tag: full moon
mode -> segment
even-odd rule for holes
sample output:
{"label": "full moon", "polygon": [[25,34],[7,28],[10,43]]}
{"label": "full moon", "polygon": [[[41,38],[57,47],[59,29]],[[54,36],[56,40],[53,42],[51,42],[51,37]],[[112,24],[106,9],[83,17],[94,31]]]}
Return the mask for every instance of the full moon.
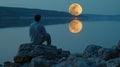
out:
{"label": "full moon", "polygon": [[72,20],[69,24],[69,28],[70,32],[74,33],[78,33],[82,30],[83,24],[82,26],[82,22],[77,19]]}
{"label": "full moon", "polygon": [[77,4],[78,3],[74,3],[70,5],[69,10],[70,14],[72,14],[74,16],[78,16],[82,13],[82,9],[81,5]]}

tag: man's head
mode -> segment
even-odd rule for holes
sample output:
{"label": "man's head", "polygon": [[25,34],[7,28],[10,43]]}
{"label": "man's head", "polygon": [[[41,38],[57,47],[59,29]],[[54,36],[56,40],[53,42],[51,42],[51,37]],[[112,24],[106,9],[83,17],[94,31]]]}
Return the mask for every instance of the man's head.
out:
{"label": "man's head", "polygon": [[41,16],[38,14],[37,13],[34,17],[34,19],[37,23],[38,22],[41,20]]}

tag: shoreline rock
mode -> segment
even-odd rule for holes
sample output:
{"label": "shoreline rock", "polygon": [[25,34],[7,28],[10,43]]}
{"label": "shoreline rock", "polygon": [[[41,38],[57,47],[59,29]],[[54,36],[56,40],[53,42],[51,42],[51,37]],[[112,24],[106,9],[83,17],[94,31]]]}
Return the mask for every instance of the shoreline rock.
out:
{"label": "shoreline rock", "polygon": [[34,62],[31,64],[35,66],[33,67],[37,67],[35,65],[36,62],[38,65],[42,65],[40,64],[43,63],[44,60],[46,64],[45,64],[42,66],[49,65],[50,65],[58,63],[59,60],[59,62],[64,60],[61,58],[65,58],[65,59],[70,55],[70,51],[65,51],[61,49],[59,49],[55,46],[51,45],[46,45],[44,44],[40,45],[36,45],[29,43],[25,44],[21,44],[20,46],[17,54],[14,58],[14,62],[17,63],[24,64],[25,63],[29,63]]}
{"label": "shoreline rock", "polygon": [[55,46],[51,45],[52,46],[43,45],[45,44],[41,45],[35,45],[28,43],[29,44],[24,44],[20,45],[20,47],[18,51],[18,53],[14,58],[14,63],[10,63],[10,61],[6,67],[120,67],[120,42],[119,40],[118,45],[117,45],[111,48],[105,48],[100,46],[94,45],[89,45],[87,46],[82,54],[70,54],[70,51],[65,51],[61,49],[59,49]]}
{"label": "shoreline rock", "polygon": [[98,57],[98,50],[103,47],[99,46],[93,45],[88,45],[83,52],[83,58],[85,58],[94,57],[94,58]]}

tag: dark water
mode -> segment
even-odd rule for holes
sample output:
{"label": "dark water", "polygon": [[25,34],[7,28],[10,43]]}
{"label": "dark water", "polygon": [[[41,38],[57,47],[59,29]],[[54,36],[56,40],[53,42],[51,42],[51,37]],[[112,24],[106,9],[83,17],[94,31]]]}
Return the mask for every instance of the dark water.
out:
{"label": "dark water", "polygon": [[[109,19],[102,21],[98,20],[90,21],[92,20],[85,21],[81,21],[83,25],[83,27],[81,31],[79,33],[75,34],[70,32],[68,28],[69,22],[73,20],[71,19],[65,18],[67,19],[62,18],[60,21],[60,19],[54,20],[55,19],[51,20],[51,22],[53,22],[57,24],[52,24],[48,23],[51,25],[45,25],[46,29],[50,34],[52,38],[52,44],[56,46],[65,50],[69,50],[73,53],[80,53],[84,50],[87,45],[94,44],[99,45],[105,47],[112,47],[113,45],[117,45],[118,40],[120,40],[120,22],[118,19],[117,21],[113,20],[107,20]],[[20,44],[24,43],[28,43],[30,42],[29,33],[29,26],[25,27],[21,27],[7,28],[1,28],[0,31],[0,61],[1,65],[4,61],[12,61],[14,56],[15,56],[17,52],[20,45]],[[48,20],[44,21],[41,22],[47,22]],[[50,22],[50,18],[49,21]],[[62,20],[63,19],[65,20]],[[63,24],[60,24],[61,23]]]}

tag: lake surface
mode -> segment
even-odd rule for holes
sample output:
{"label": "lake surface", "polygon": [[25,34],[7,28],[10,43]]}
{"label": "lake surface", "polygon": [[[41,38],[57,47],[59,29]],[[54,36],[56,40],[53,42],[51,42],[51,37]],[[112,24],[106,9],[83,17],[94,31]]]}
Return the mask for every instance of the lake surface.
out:
{"label": "lake surface", "polygon": [[[64,24],[48,25],[45,26],[47,31],[48,31],[51,36],[52,40],[52,44],[58,47],[58,48],[62,48],[62,49],[71,51],[73,53],[79,53],[83,52],[83,51],[87,45],[94,44],[99,45],[103,47],[111,47],[115,45],[117,45],[118,40],[120,40],[120,21],[81,21],[83,25],[83,27],[81,31],[79,33],[75,34],[70,32],[68,28],[69,22]],[[27,27],[5,28],[1,28],[0,31],[0,64],[1,64],[5,61],[13,61],[13,58],[16,54],[20,45],[20,44],[24,43],[28,43],[30,42],[29,33],[29,28],[27,25]],[[60,22],[60,20],[57,21]]]}

